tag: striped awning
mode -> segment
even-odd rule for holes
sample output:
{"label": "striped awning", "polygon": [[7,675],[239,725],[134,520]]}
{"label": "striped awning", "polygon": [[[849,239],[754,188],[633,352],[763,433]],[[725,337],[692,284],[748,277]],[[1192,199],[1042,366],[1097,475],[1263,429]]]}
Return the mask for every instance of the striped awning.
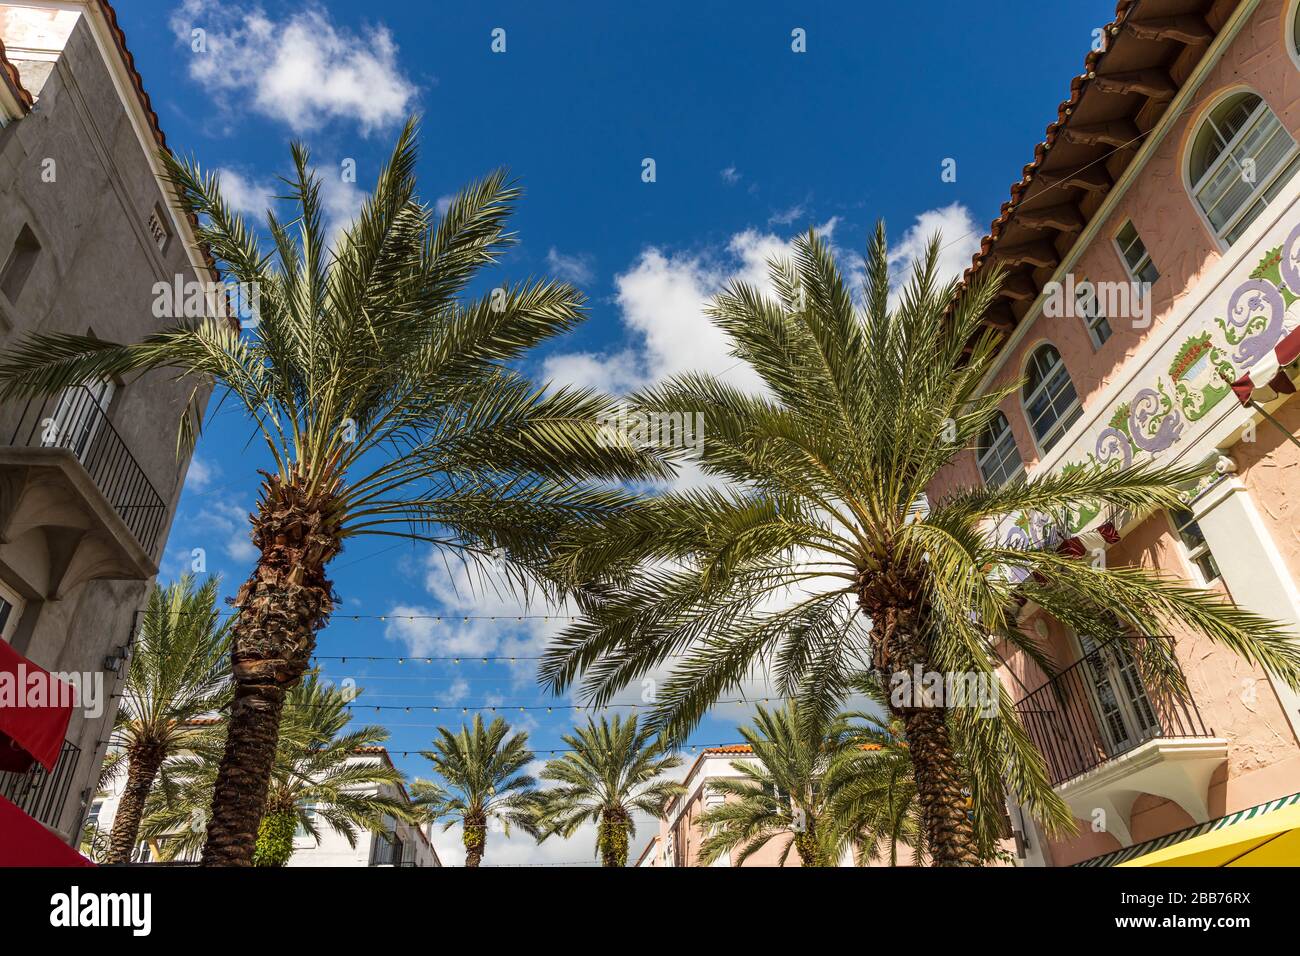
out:
{"label": "striped awning", "polygon": [[1257,818],[1265,814],[1286,808],[1300,805],[1300,792],[1262,804],[1136,845],[1118,850],[1074,864],[1077,867],[1112,867],[1187,840]]}
{"label": "striped awning", "polygon": [[1118,543],[1121,539],[1120,533],[1112,521],[1107,521],[1093,530],[1082,532],[1063,541],[1057,548],[1058,553],[1075,558],[1083,557],[1096,551],[1104,551],[1108,546]]}
{"label": "striped awning", "polygon": [[1294,394],[1300,374],[1300,327],[1288,335],[1269,353],[1252,366],[1249,372],[1231,384],[1231,388],[1242,406],[1249,405],[1251,401],[1269,403],[1284,395]]}

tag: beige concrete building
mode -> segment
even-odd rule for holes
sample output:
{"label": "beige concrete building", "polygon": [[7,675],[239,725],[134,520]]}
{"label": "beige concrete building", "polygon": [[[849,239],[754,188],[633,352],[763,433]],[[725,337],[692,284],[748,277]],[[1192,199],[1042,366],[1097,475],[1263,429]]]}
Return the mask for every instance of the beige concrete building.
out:
{"label": "beige concrete building", "polygon": [[[114,694],[131,636],[134,616],[154,581],[188,466],[175,452],[175,427],[194,387],[205,401],[207,386],[155,373],[119,381],[89,381],[45,401],[7,402],[0,411],[0,636],[29,661],[59,674],[102,675],[102,698],[97,709],[75,708],[54,770],[0,774],[0,793],[71,843],[91,802],[116,705]],[[187,221],[161,184],[158,152],[166,143],[111,6],[102,0],[55,2],[0,2],[0,350],[34,331],[57,331],[136,342],[166,322],[153,316],[154,284],[213,280]]]}

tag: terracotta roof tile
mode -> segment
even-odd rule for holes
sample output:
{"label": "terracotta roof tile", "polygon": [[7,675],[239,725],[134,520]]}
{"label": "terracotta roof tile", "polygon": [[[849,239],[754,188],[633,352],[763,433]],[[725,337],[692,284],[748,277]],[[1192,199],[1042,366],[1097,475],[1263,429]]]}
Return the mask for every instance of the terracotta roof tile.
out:
{"label": "terracotta roof tile", "polygon": [[31,93],[23,86],[20,75],[16,67],[7,57],[5,48],[2,40],[0,40],[0,76],[12,89],[24,112],[30,111],[34,102]]}
{"label": "terracotta roof tile", "polygon": [[[1109,42],[1102,51],[1090,50],[1085,59],[1083,72],[1071,80],[1069,98],[1059,105],[1057,119],[1047,126],[1044,140],[1035,146],[1033,160],[1023,168],[1021,179],[1011,185],[1011,199],[1001,205],[999,216],[991,223],[989,231],[981,241],[980,250],[973,258],[972,266],[964,272],[964,281],[970,282],[986,262],[995,242],[999,238],[1013,211],[1034,180],[1036,175],[1078,104],[1089,81],[1094,78],[1100,63],[1110,48]],[[1139,0],[1117,0],[1115,17],[1104,29],[1106,35],[1111,36],[1122,24]]]}
{"label": "terracotta roof tile", "polygon": [[[156,141],[161,149],[171,153],[157,115],[152,107],[149,95],[144,88],[143,80],[135,64],[134,58],[126,44],[125,34],[118,21],[116,12],[109,0],[94,0],[102,13],[109,27],[120,55],[128,71],[137,96],[147,118]],[[219,275],[210,252],[206,246],[200,246],[200,251],[214,279],[218,279]],[[198,226],[197,217],[191,213],[188,218],[192,228],[196,230]]]}

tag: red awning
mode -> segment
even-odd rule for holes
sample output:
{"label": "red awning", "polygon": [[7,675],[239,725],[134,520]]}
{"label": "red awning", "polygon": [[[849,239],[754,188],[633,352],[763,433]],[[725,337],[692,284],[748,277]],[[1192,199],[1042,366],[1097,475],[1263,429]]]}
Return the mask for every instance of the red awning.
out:
{"label": "red awning", "polygon": [[1110,545],[1118,543],[1121,537],[1113,522],[1107,521],[1093,530],[1080,533],[1064,540],[1057,548],[1057,552],[1070,557],[1079,558],[1099,550],[1103,551]]}
{"label": "red awning", "polygon": [[56,835],[4,797],[0,795],[0,831],[3,835],[0,845],[0,867],[40,866],[45,867],[92,867],[96,865],[66,844]]}
{"label": "red awning", "polygon": [[1300,378],[1300,327],[1288,334],[1268,355],[1258,361],[1247,374],[1232,383],[1232,390],[1242,405],[1246,407],[1252,400],[1266,403],[1274,401],[1282,395],[1296,393],[1296,381]]}
{"label": "red awning", "polygon": [[70,685],[52,678],[48,672],[29,661],[4,641],[0,641],[0,771],[25,772],[37,760],[51,773],[60,753],[72,712],[75,696]]}

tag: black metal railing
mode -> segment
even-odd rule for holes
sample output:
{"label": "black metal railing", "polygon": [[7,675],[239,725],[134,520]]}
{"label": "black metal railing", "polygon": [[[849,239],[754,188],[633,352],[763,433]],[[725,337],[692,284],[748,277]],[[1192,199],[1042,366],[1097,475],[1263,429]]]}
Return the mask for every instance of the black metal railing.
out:
{"label": "black metal railing", "polygon": [[1111,639],[1020,700],[1015,706],[1020,719],[1031,740],[1044,756],[1052,785],[1059,785],[1157,738],[1211,737],[1190,695],[1150,692],[1141,675],[1142,655],[1146,642],[1168,638],[1141,637]]}
{"label": "black metal railing", "polygon": [[42,765],[36,764],[24,773],[0,772],[0,793],[33,818],[53,828],[58,826],[81,754],[80,748],[65,740],[53,772],[47,772]]}
{"label": "black metal railing", "polygon": [[152,557],[165,515],[165,503],[109,419],[96,395],[86,386],[74,386],[41,402],[29,400],[10,441],[11,446],[62,448],[72,452],[145,551]]}
{"label": "black metal railing", "polygon": [[387,833],[380,835],[376,835],[373,845],[370,866],[416,866],[415,845],[409,841],[404,841],[395,833]]}

